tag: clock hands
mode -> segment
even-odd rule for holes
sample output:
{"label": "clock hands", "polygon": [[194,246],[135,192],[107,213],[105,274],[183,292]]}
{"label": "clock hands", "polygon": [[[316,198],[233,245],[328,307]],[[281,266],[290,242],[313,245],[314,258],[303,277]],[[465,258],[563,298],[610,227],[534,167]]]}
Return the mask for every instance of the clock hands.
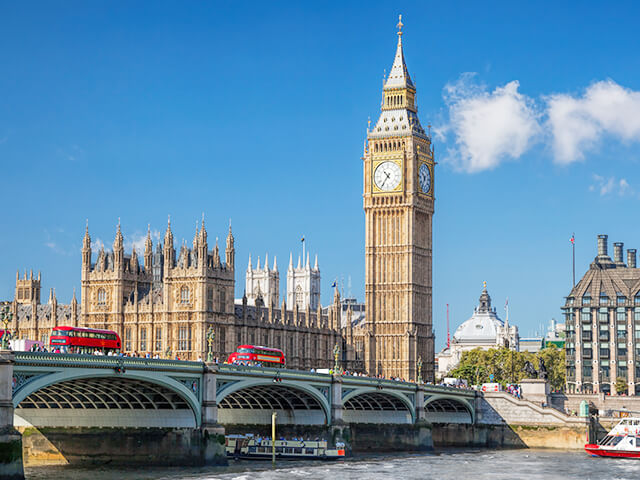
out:
{"label": "clock hands", "polygon": [[383,171],[382,174],[383,172],[386,176],[385,180],[382,182],[381,187],[385,187],[384,186],[386,182],[386,181],[390,179],[390,174],[387,172]]}

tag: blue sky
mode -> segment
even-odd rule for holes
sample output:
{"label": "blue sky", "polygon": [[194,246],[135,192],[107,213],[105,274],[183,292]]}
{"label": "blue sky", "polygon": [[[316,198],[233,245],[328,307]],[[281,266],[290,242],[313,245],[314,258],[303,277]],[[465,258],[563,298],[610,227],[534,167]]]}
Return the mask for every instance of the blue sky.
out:
{"label": "blue sky", "polygon": [[195,222],[205,213],[210,242],[224,237],[231,217],[237,248],[236,295],[241,296],[248,254],[276,256],[283,274],[290,252],[300,253],[300,236],[305,235],[310,252],[318,253],[323,279],[322,302],[331,301],[330,284],[335,277],[362,300],[364,288],[364,215],[362,209],[362,149],[368,117],[378,118],[383,72],[391,67],[395,50],[397,14],[403,13],[405,56],[417,89],[422,125],[432,124],[438,165],[435,176],[436,210],[434,221],[434,320],[438,348],[444,343],[446,302],[450,304],[452,329],[470,316],[485,280],[499,312],[509,296],[510,317],[527,336],[556,316],[571,285],[571,232],[575,232],[578,277],[595,255],[596,235],[603,232],[630,248],[640,248],[637,215],[640,192],[640,38],[637,33],[638,6],[634,3],[570,2],[315,2],[95,2],[0,3],[0,160],[3,180],[0,195],[4,228],[0,240],[0,298],[12,298],[16,268],[42,270],[44,298],[51,286],[65,303],[80,283],[80,247],[86,217],[94,240],[111,245],[119,217],[128,246],[141,238],[149,222],[153,231],[163,232],[170,213],[177,242],[193,237]]}

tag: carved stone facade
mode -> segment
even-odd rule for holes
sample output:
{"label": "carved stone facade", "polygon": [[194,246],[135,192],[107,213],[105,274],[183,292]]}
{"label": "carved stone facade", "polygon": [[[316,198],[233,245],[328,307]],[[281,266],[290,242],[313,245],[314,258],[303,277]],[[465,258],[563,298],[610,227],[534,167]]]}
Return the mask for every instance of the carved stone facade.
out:
{"label": "carved stone facade", "polygon": [[303,267],[301,263],[301,257],[298,258],[297,267],[294,268],[292,255],[290,255],[289,265],[287,271],[287,301],[289,305],[296,305],[301,309],[306,309],[308,305],[313,311],[320,306],[320,287],[321,277],[318,265],[318,259],[316,254],[314,267],[310,267],[309,256],[307,252],[306,261]]}
{"label": "carved stone facade", "polygon": [[234,305],[235,274],[235,257],[234,238],[229,228],[223,260],[217,242],[212,250],[208,248],[207,233],[203,222],[193,241],[193,249],[183,244],[176,256],[171,225],[167,226],[163,245],[154,249],[148,232],[141,264],[135,249],[128,255],[124,253],[124,239],[118,225],[112,251],[105,251],[103,246],[95,255],[92,251],[88,227],[83,238],[81,305],[73,298],[70,305],[59,305],[52,290],[48,304],[40,304],[40,276],[16,278],[16,296],[10,304],[14,317],[9,327],[20,338],[37,339],[47,344],[52,327],[64,325],[114,330],[122,337],[123,352],[176,357],[188,360],[206,359],[206,331],[213,326],[215,333],[214,354],[222,361],[241,344],[255,344],[281,348],[285,353],[288,368],[329,368],[333,366],[333,350],[336,343],[341,346],[343,368],[351,369],[364,367],[361,361],[356,362],[354,334],[351,323],[340,326],[341,304],[337,289],[333,304],[323,313],[320,306],[314,310],[307,304],[303,310],[295,303],[292,310],[287,310],[286,302],[266,304],[261,300],[249,306],[246,295],[238,305]]}
{"label": "carved stone facade", "polygon": [[268,254],[265,258],[264,268],[261,265],[260,258],[258,257],[257,265],[253,268],[251,256],[250,256],[245,278],[245,292],[247,299],[248,305],[255,306],[257,301],[267,305],[279,305],[279,275],[276,258],[274,256],[273,269],[268,266]]}
{"label": "carved stone facade", "polygon": [[405,64],[402,43],[402,32],[399,31],[395,60],[383,87],[383,98],[380,117],[373,129],[369,129],[364,154],[364,199],[366,242],[365,248],[366,266],[365,290],[367,334],[365,341],[366,369],[371,373],[413,379],[417,378],[416,366],[419,358],[423,361],[422,378],[431,382],[434,378],[434,338],[432,326],[432,219],[434,211],[434,158],[430,136],[421,126],[417,115],[416,90]]}

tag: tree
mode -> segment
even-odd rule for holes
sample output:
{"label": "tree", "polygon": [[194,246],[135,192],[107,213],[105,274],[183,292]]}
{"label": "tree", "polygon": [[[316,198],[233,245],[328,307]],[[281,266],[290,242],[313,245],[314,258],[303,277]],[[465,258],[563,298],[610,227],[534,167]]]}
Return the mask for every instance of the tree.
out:
{"label": "tree", "polygon": [[622,377],[618,377],[616,380],[615,385],[616,392],[620,395],[620,394],[627,393],[627,383],[626,379]]}
{"label": "tree", "polygon": [[477,385],[492,381],[505,385],[509,383],[518,383],[528,376],[524,371],[524,366],[527,361],[531,362],[538,369],[540,364],[538,360],[543,359],[547,370],[549,383],[553,389],[563,390],[565,383],[565,356],[564,349],[557,348],[554,344],[535,354],[528,352],[517,352],[504,347],[485,350],[478,348],[463,353],[459,365],[449,373],[449,376],[465,379],[471,385]]}

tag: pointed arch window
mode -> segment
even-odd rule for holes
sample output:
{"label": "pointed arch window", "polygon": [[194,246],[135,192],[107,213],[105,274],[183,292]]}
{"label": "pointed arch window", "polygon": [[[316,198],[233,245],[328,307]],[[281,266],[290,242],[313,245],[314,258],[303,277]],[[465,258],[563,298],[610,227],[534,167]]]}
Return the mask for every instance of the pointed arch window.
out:
{"label": "pointed arch window", "polygon": [[97,298],[98,304],[98,305],[103,306],[107,305],[106,304],[106,291],[102,288],[98,290]]}
{"label": "pointed arch window", "polygon": [[304,300],[304,295],[302,289],[300,285],[298,285],[295,290],[295,301],[298,307],[299,308],[303,308]]}
{"label": "pointed arch window", "polygon": [[181,289],[181,293],[180,297],[182,305],[183,304],[185,304],[189,303],[189,289],[187,286],[183,286]]}

